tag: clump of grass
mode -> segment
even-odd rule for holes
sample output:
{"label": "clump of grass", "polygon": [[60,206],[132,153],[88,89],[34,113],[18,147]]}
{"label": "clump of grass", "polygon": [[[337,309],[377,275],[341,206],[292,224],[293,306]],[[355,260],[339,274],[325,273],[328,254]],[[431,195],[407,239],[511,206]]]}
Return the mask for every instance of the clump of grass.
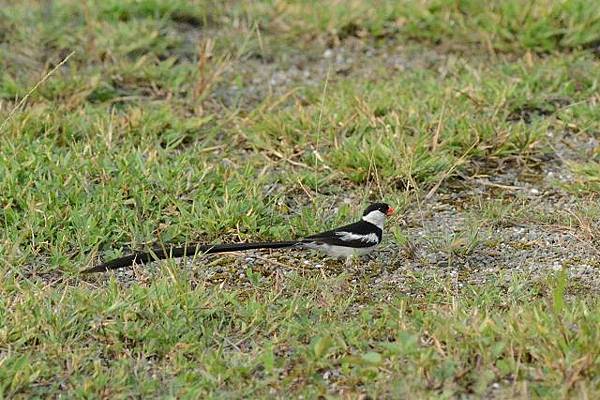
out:
{"label": "clump of grass", "polygon": [[318,274],[291,276],[282,292],[272,287],[272,280],[257,280],[252,288],[223,290],[196,281],[185,271],[176,271],[174,276],[154,277],[152,286],[125,289],[112,281],[102,293],[84,286],[72,287],[65,292],[52,289],[25,291],[21,301],[4,317],[6,330],[1,345],[14,349],[4,358],[1,383],[4,396],[39,395],[66,390],[84,393],[184,395],[262,395],[283,393],[304,395],[332,393],[330,387],[344,387],[345,393],[364,393],[374,397],[412,394],[479,395],[494,393],[505,395],[593,395],[598,366],[591,355],[597,351],[597,304],[564,301],[564,278],[550,281],[549,292],[540,294],[548,302],[527,303],[540,295],[516,281],[506,290],[497,286],[465,287],[457,296],[449,281],[427,286],[418,300],[398,294],[385,303],[367,301],[357,309],[354,305],[358,294],[367,288],[349,285],[344,276],[324,279]]}
{"label": "clump of grass", "polygon": [[600,188],[600,175],[597,174],[600,172],[600,162],[592,160],[585,162],[581,162],[573,161],[568,163],[569,169],[573,175],[573,179],[568,182],[559,185],[565,187],[571,190],[580,193],[584,192],[589,193],[597,193]]}
{"label": "clump of grass", "polygon": [[600,29],[597,22],[600,17],[600,11],[594,8],[585,0],[571,0],[559,2],[548,0],[531,2],[522,0],[496,1],[484,3],[473,1],[460,1],[454,2],[441,0],[419,1],[378,1],[376,6],[359,0],[340,3],[334,3],[325,8],[315,4],[296,3],[282,4],[277,8],[268,11],[259,3],[250,8],[250,13],[268,29],[275,29],[292,40],[300,35],[317,37],[327,44],[335,44],[350,37],[365,38],[381,41],[397,38],[462,49],[478,46],[490,52],[520,52],[531,51],[541,53],[556,51],[572,50],[592,45],[600,38]]}

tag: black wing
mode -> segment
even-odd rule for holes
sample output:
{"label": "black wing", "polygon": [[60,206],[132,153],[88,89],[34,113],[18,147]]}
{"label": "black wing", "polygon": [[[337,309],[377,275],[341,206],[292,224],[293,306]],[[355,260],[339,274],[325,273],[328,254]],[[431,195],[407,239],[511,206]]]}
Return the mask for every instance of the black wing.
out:
{"label": "black wing", "polygon": [[371,247],[378,244],[381,240],[382,236],[382,230],[370,223],[361,220],[357,222],[328,231],[305,237],[303,242],[314,242],[346,247],[359,248]]}

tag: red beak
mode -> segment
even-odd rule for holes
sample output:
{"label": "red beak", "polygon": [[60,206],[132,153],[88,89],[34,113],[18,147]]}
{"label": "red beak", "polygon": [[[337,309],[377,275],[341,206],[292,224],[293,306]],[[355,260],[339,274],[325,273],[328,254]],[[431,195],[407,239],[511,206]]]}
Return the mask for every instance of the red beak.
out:
{"label": "red beak", "polygon": [[394,213],[395,209],[393,207],[389,207],[386,213],[386,216],[390,216]]}

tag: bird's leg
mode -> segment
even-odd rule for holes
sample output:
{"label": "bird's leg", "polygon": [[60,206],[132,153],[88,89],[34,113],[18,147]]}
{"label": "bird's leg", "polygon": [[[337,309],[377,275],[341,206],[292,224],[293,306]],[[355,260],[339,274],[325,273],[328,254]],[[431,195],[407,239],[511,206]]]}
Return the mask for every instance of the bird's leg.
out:
{"label": "bird's leg", "polygon": [[352,267],[353,261],[353,257],[351,256],[347,257],[346,256],[345,262],[345,266],[348,270],[349,269]]}
{"label": "bird's leg", "polygon": [[354,269],[355,267],[355,261],[358,257],[355,255],[351,255],[347,257],[346,256],[345,265],[346,269]]}

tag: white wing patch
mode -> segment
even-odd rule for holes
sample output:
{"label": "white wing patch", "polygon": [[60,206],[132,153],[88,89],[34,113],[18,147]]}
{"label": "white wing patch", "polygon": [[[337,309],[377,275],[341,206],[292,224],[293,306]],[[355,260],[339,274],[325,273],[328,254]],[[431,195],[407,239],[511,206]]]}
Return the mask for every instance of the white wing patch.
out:
{"label": "white wing patch", "polygon": [[375,233],[370,233],[365,235],[357,234],[349,232],[340,231],[335,233],[338,235],[342,241],[353,241],[357,240],[358,241],[377,244],[379,239]]}

